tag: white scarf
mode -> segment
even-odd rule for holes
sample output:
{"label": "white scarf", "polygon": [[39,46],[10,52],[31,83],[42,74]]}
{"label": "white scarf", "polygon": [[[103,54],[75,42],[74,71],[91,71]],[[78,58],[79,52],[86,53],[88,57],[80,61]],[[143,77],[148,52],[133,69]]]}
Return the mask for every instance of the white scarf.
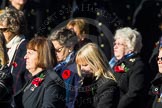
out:
{"label": "white scarf", "polygon": [[8,66],[11,65],[12,60],[14,59],[14,54],[15,56],[16,51],[21,43],[22,42],[26,39],[25,38],[23,35],[21,36],[16,35],[10,42],[6,44],[6,47],[9,49],[7,53],[9,58],[9,61]]}

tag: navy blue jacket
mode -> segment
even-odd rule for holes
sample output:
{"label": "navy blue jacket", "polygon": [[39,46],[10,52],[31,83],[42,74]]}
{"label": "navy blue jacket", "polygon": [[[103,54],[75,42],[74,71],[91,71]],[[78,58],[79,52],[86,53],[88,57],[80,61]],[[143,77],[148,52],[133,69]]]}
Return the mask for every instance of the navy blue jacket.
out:
{"label": "navy blue jacket", "polygon": [[[19,46],[17,50],[14,62],[18,65],[16,66],[14,66],[12,71],[13,81],[13,92],[14,94],[18,91],[23,87],[27,80],[29,80],[29,78],[30,74],[27,72],[26,67],[26,59],[25,61],[24,57],[26,53],[26,45],[28,41],[26,40],[22,42]],[[10,67],[11,70],[12,66],[12,64]]]}
{"label": "navy blue jacket", "polygon": [[80,82],[80,77],[78,75],[77,69],[75,61],[75,54],[73,53],[74,54],[70,57],[70,61],[69,62],[64,64],[65,65],[60,66],[60,69],[56,69],[58,70],[56,71],[60,77],[62,77],[64,81],[66,90],[66,107],[71,108],[75,108],[74,104],[76,100],[76,98],[78,94],[78,88],[80,85],[79,80]]}

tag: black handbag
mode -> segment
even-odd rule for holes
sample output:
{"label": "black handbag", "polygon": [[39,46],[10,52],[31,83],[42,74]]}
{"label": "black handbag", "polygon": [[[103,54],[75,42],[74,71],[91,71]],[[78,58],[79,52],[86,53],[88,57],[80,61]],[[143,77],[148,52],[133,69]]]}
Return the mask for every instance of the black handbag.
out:
{"label": "black handbag", "polygon": [[7,67],[8,62],[8,58],[9,59],[7,54],[7,50],[4,36],[2,32],[0,32],[0,107],[5,108],[11,108],[12,94],[12,89],[13,79],[10,71],[8,65]]}
{"label": "black handbag", "polygon": [[13,79],[11,73],[9,71],[8,67],[2,70],[0,70],[0,106],[3,106],[3,108],[10,108],[12,99],[12,89]]}

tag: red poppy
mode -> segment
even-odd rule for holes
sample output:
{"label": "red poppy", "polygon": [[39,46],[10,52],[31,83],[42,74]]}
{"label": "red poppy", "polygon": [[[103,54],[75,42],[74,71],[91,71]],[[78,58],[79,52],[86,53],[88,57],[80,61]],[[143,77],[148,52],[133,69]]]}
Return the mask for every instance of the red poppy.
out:
{"label": "red poppy", "polygon": [[118,73],[122,73],[125,72],[124,68],[120,66],[115,66],[114,69],[114,71]]}
{"label": "red poppy", "polygon": [[13,62],[12,64],[15,69],[17,66],[18,66],[16,62]]}
{"label": "red poppy", "polygon": [[62,74],[62,78],[64,79],[68,79],[69,78],[71,74],[70,70],[64,70]]}
{"label": "red poppy", "polygon": [[32,84],[36,86],[37,87],[42,83],[43,79],[39,77],[38,77],[34,79],[33,78]]}

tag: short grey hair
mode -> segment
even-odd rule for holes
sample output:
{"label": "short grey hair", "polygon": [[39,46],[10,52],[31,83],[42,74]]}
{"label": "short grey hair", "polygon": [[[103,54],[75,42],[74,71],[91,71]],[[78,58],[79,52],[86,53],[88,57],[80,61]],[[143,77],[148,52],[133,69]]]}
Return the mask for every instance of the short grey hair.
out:
{"label": "short grey hair", "polygon": [[140,52],[142,48],[142,37],[140,33],[135,29],[131,29],[130,27],[123,27],[125,28],[121,28],[116,31],[114,38],[116,41],[117,38],[124,39],[126,43],[126,44],[128,47],[128,49],[136,53],[140,53]]}
{"label": "short grey hair", "polygon": [[49,34],[48,39],[50,39],[52,41],[56,40],[57,41],[62,45],[66,47],[73,47],[77,44],[78,40],[77,36],[76,36],[75,32],[72,31],[64,27],[62,28],[61,28],[58,30],[52,31],[50,35]]}

